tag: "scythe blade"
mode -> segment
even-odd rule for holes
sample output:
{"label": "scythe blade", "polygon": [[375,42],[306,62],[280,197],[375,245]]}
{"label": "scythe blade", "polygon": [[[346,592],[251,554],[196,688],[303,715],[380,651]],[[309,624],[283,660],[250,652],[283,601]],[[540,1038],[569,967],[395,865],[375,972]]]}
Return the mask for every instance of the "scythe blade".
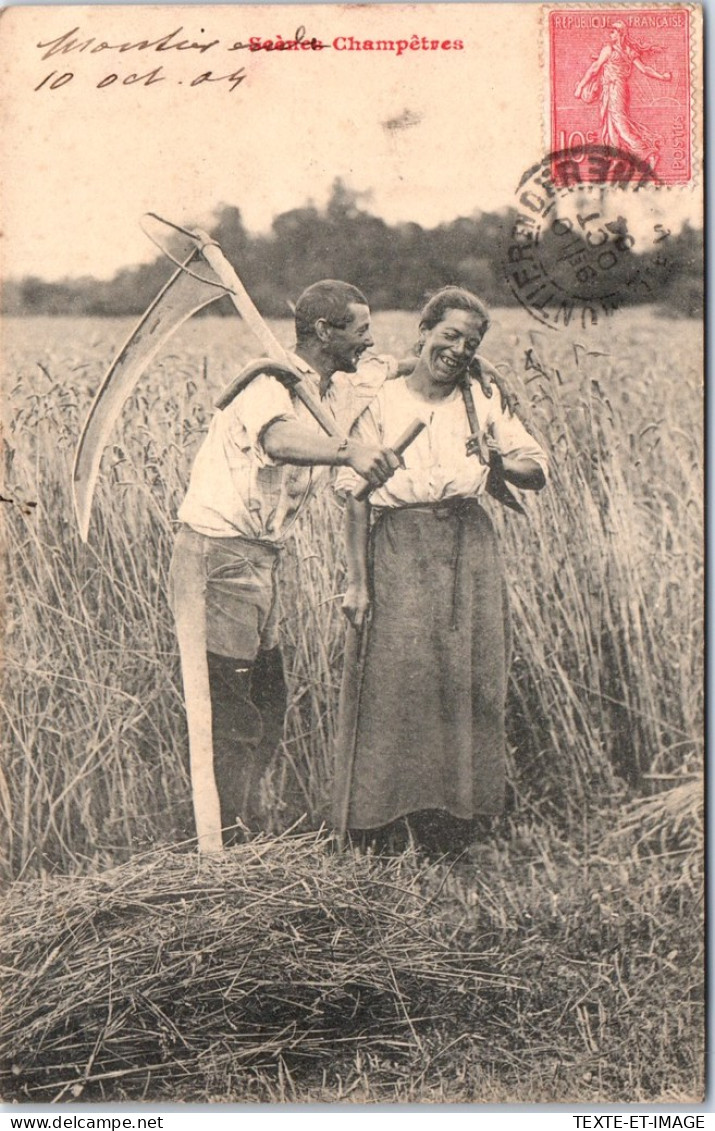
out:
{"label": "scythe blade", "polygon": [[175,273],[154,300],[111,365],[94,399],[78,443],[73,472],[73,498],[81,539],[87,541],[92,500],[104,448],[121,408],[141,375],[163,344],[185,320],[226,293],[225,286],[212,287],[185,268],[199,256],[198,248]]}

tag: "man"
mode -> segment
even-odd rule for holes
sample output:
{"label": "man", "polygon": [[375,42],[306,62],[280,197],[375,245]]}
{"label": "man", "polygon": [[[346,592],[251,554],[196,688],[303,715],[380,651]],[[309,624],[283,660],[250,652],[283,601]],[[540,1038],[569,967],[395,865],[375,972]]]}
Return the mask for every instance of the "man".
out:
{"label": "man", "polygon": [[[188,491],[178,513],[181,522],[171,566],[171,598],[177,627],[186,702],[194,809],[200,850],[217,851],[233,838],[236,827],[255,827],[259,815],[258,794],[260,780],[281,736],[286,705],[286,690],[277,635],[275,573],[280,548],[316,486],[315,466],[349,466],[375,488],[382,485],[401,463],[391,449],[328,437],[301,403],[270,375],[260,374],[223,410],[216,414],[194,464]],[[344,435],[387,376],[395,376],[396,362],[377,359],[351,380],[363,352],[373,345],[368,304],[359,290],[341,281],[325,280],[306,289],[295,307],[296,346],[290,360]]]}

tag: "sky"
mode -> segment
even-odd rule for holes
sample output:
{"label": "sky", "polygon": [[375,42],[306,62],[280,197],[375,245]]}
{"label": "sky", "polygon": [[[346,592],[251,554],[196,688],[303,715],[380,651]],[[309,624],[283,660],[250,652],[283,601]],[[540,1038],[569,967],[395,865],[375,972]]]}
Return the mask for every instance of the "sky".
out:
{"label": "sky", "polygon": [[[140,229],[141,214],[152,210],[180,224],[207,224],[220,204],[237,205],[250,232],[266,231],[275,215],[310,201],[323,206],[335,177],[370,195],[364,205],[390,223],[411,220],[428,227],[479,211],[495,211],[513,204],[520,176],[548,150],[548,54],[539,5],[422,5],[376,6],[19,7],[4,10],[0,24],[3,58],[0,97],[5,156],[3,161],[1,266],[3,277],[111,277],[119,268],[154,258],[157,252]],[[633,223],[700,221],[701,195],[697,188],[663,190],[644,201],[619,201],[619,211],[633,210]],[[325,43],[386,39],[420,44],[400,51],[313,50],[251,52],[233,47],[250,39],[294,38],[297,28]]]}

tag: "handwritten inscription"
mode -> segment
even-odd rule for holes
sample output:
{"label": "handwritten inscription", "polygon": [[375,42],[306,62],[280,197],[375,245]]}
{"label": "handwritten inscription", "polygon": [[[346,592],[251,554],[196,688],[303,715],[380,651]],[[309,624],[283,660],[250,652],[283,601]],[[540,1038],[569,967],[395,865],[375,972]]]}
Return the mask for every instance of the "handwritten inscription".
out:
{"label": "handwritten inscription", "polygon": [[140,51],[153,50],[159,52],[174,50],[180,51],[195,50],[203,53],[218,45],[221,40],[215,39],[202,43],[178,38],[184,30],[182,26],[154,40],[141,40],[116,44],[110,44],[93,36],[85,40],[78,37],[80,29],[76,27],[52,40],[38,43],[37,48],[46,52],[41,56],[43,62],[57,54],[67,54],[71,52],[87,52],[94,54],[106,51],[124,53],[131,51]]}
{"label": "handwritten inscription", "polygon": [[[138,84],[148,87],[166,81],[167,77],[163,72],[162,66],[158,66],[147,72],[140,74],[134,72],[121,76],[117,73],[110,73],[106,75],[95,84],[96,89],[105,89],[117,83],[121,86],[130,86]],[[196,87],[206,83],[228,83],[231,92],[247,78],[245,68],[242,67],[228,74],[215,74],[210,70],[197,75],[188,82],[188,87]],[[44,87],[50,90],[60,89],[74,79],[74,72],[67,72],[60,74],[56,71],[52,71],[43,78],[33,90],[38,91]]]}
{"label": "handwritten inscription", "polygon": [[[331,48],[338,52],[377,52],[398,59],[418,51],[443,52],[464,50],[464,41],[456,39],[438,40],[416,35],[406,38],[372,40],[358,39],[350,35],[337,35],[329,43],[309,35],[302,24],[292,37],[252,35],[245,40],[221,41],[201,28],[197,37],[187,34],[182,24],[154,38],[109,41],[98,36],[85,36],[78,24],[60,35],[42,40],[35,45],[43,62],[66,56],[106,56],[112,58],[113,69],[93,84],[97,90],[138,85],[149,87],[171,81],[188,88],[217,83],[232,92],[248,78],[246,66],[230,70],[225,66],[203,71],[192,76],[179,78],[170,73],[169,61],[180,57],[212,55],[212,63],[218,55],[245,51],[250,54],[275,52],[300,56],[305,52],[319,52]],[[70,64],[74,69],[65,71],[58,69],[47,72],[34,86],[34,92],[60,91],[83,73],[79,62],[73,58]],[[146,69],[121,70],[117,63],[122,57],[144,53],[162,56],[162,62],[149,65]]]}
{"label": "handwritten inscription", "polygon": [[[98,36],[84,37],[78,25],[58,36],[36,43],[42,61],[69,55],[106,55],[120,58],[131,53],[160,54],[168,58],[179,53],[193,53],[203,56],[222,47],[221,40],[206,35],[204,29],[199,30],[201,38],[187,36],[182,25],[155,38],[110,42]],[[246,41],[237,40],[222,46],[226,52],[246,51],[253,53],[261,51],[322,50],[325,45],[314,37],[308,37],[305,27],[300,25],[292,38],[252,36]],[[173,80],[163,62],[143,70],[139,68],[129,71],[111,70],[94,84],[96,89],[103,90],[112,87],[142,86],[150,87]],[[231,93],[247,79],[247,71],[245,65],[231,70],[207,69],[189,78],[173,78],[174,82],[187,88],[199,87],[205,84],[221,84]],[[35,86],[34,91],[59,91],[79,76],[78,69],[63,71],[55,69],[45,74]]]}

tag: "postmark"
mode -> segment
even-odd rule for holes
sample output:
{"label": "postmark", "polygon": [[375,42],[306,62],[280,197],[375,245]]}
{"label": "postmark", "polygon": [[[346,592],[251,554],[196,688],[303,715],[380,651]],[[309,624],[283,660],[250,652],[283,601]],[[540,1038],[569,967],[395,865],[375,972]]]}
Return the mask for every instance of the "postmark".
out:
{"label": "postmark", "polygon": [[[622,150],[652,168],[662,185],[686,185],[692,180],[694,167],[693,143],[690,11],[686,6],[662,6],[655,8],[561,8],[548,11],[550,149],[557,151],[568,149],[577,152],[587,146],[599,145]],[[599,170],[593,167],[590,171],[593,180],[598,180]]]}
{"label": "postmark", "polygon": [[[515,299],[541,324],[558,329],[575,322],[587,329],[626,304],[655,302],[675,266],[668,253],[669,227],[648,218],[648,210],[631,207],[661,183],[651,164],[617,148],[587,144],[576,148],[551,152],[523,174],[515,193],[515,209],[504,246],[504,273]],[[641,222],[633,223],[634,214]]]}

